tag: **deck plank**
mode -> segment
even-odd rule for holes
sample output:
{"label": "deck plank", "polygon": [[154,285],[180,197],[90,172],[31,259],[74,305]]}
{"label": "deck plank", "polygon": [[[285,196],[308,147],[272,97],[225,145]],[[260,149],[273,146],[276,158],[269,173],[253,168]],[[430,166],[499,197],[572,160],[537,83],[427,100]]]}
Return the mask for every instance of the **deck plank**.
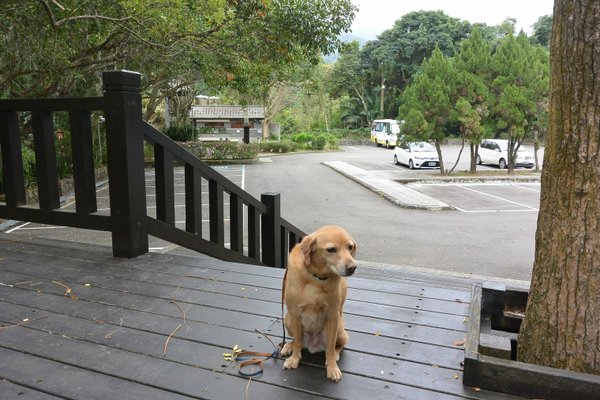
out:
{"label": "deck plank", "polygon": [[65,398],[52,395],[10,382],[4,379],[0,379],[0,390],[1,398],[6,399],[17,399],[40,400],[58,400]]}
{"label": "deck plank", "polygon": [[[38,244],[20,240],[8,241],[0,234],[0,358],[0,382],[12,393],[25,387],[33,398],[95,399],[112,397],[138,399],[167,398],[244,398],[248,388],[249,398],[280,399],[328,398],[335,399],[482,399],[505,400],[518,398],[465,387],[461,384],[463,350],[452,343],[466,334],[465,315],[469,300],[469,290],[428,282],[380,282],[353,277],[348,280],[350,288],[344,316],[351,340],[342,354],[339,365],[344,375],[341,384],[333,384],[326,378],[324,354],[305,354],[299,369],[292,371],[282,370],[283,359],[271,359],[266,362],[264,375],[251,381],[239,376],[236,365],[226,362],[222,355],[236,345],[248,350],[271,351],[274,344],[282,340],[280,293],[283,270],[248,265],[224,263],[211,258],[149,254],[133,259],[115,259],[110,254],[110,249],[91,245],[56,243],[46,240]],[[168,338],[167,353],[163,353]]]}

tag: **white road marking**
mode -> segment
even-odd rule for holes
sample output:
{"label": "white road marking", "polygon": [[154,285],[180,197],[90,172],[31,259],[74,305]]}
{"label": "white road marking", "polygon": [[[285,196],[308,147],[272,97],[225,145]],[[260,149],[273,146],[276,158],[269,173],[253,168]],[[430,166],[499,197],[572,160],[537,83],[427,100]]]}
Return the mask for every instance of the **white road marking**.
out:
{"label": "white road marking", "polygon": [[513,185],[520,188],[526,190],[532,191],[537,193],[541,193],[541,189],[530,188],[530,187],[525,186],[517,184],[518,185]]}
{"label": "white road marking", "polygon": [[242,190],[245,190],[245,165],[242,165],[242,167],[241,172],[242,170],[241,179],[241,184],[240,186]]}
{"label": "white road marking", "polygon": [[[71,228],[67,226],[40,226],[38,227],[20,227],[20,230],[36,230],[55,229],[62,229]],[[7,231],[6,233],[11,233]]]}
{"label": "white road marking", "polygon": [[16,226],[5,232],[8,234],[19,229],[26,229],[22,227],[24,227],[30,224],[30,222],[27,222],[21,225]]}
{"label": "white road marking", "polygon": [[539,210],[533,207],[517,202],[493,195],[467,187],[463,185],[455,185],[458,187],[477,193],[481,195],[486,196],[493,198],[513,204],[529,209],[535,211],[539,211]]}

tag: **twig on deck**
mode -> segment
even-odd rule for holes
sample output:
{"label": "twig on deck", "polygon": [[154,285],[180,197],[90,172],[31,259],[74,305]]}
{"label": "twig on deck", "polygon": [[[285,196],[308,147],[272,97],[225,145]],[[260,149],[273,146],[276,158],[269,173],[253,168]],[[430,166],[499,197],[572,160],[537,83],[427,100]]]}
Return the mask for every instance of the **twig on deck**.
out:
{"label": "twig on deck", "polygon": [[252,380],[252,378],[251,376],[248,380],[248,383],[245,390],[245,400],[249,399],[248,398],[248,393],[250,384]]}
{"label": "twig on deck", "polygon": [[47,315],[45,316],[44,316],[32,319],[25,319],[20,322],[19,323],[8,326],[0,327],[0,330],[3,330],[12,328],[25,325],[25,324],[38,320],[43,319],[48,317],[48,315]]}
{"label": "twig on deck", "polygon": [[184,324],[179,324],[171,333],[166,340],[163,350],[163,357],[166,355],[169,342],[171,338],[183,325]]}
{"label": "twig on deck", "polygon": [[109,333],[104,336],[105,339],[112,340],[112,335],[120,330],[122,326],[123,320],[121,317],[120,320],[119,328]]}
{"label": "twig on deck", "polygon": [[166,355],[168,347],[169,342],[171,338],[180,328],[186,324],[186,316],[184,310],[180,307],[178,303],[172,300],[169,302],[172,303],[176,305],[180,310],[182,314],[183,323],[178,325],[171,333],[166,340],[163,349],[163,357]]}
{"label": "twig on deck", "polygon": [[176,293],[180,288],[181,284],[179,284],[175,290],[167,295],[168,296],[170,296]]}
{"label": "twig on deck", "polygon": [[183,316],[182,318],[183,320],[183,325],[187,324],[186,323],[186,315],[184,311],[179,305],[178,303],[173,300],[171,300],[170,303],[172,303],[176,305],[180,310]]}
{"label": "twig on deck", "polygon": [[65,297],[67,297],[69,295],[73,295],[72,288],[65,284],[61,282],[57,281],[52,281],[52,283],[61,286],[65,288],[64,298]]}

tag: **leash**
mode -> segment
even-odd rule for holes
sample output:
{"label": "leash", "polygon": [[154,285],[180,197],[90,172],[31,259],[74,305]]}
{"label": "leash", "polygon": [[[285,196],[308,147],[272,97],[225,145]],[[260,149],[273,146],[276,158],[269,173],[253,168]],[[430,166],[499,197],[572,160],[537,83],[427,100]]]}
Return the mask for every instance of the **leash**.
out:
{"label": "leash", "polygon": [[[224,356],[226,361],[240,361],[238,369],[238,374],[243,377],[254,378],[262,376],[264,369],[264,362],[272,358],[277,358],[279,354],[286,342],[286,338],[284,316],[285,288],[287,277],[287,268],[286,270],[283,279],[281,303],[281,312],[282,334],[283,341],[277,347],[271,342],[275,348],[272,353],[265,352],[249,351],[242,350],[234,346],[232,354],[225,353]],[[260,368],[256,371],[250,372],[245,372],[243,369],[250,366],[257,366]],[[266,335],[256,329],[255,331],[262,334],[266,338],[271,341]]]}

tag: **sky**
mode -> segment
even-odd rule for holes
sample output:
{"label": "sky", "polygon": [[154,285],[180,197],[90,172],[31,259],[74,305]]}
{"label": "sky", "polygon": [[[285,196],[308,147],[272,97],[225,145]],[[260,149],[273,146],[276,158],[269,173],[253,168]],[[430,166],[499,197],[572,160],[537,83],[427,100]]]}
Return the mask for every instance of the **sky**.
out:
{"label": "sky", "polygon": [[481,22],[490,25],[498,25],[508,17],[517,19],[516,29],[517,33],[522,29],[529,35],[532,31],[531,26],[537,21],[540,16],[552,14],[554,0],[481,0],[477,1],[469,0],[352,0],[353,4],[359,8],[352,26],[352,34],[361,37],[366,40],[374,40],[379,34],[393,26],[394,22],[409,12],[423,10],[442,10],[447,15],[474,23]]}

